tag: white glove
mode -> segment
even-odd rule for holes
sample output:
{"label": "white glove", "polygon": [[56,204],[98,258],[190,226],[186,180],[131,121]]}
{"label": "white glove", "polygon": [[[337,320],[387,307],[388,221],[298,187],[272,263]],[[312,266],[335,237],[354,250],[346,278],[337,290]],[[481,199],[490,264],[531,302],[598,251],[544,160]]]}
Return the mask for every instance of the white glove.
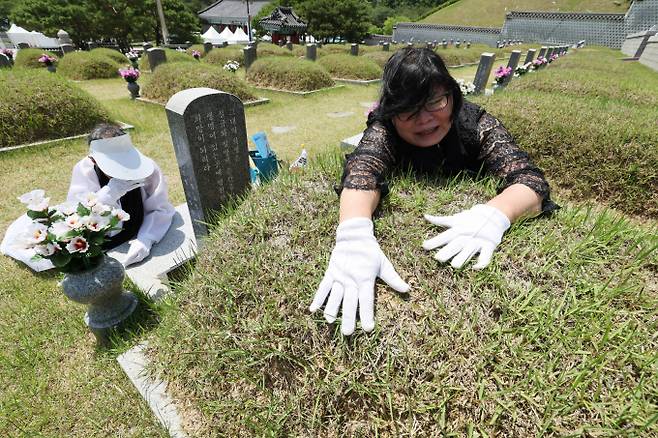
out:
{"label": "white glove", "polygon": [[124,267],[126,267],[132,264],[140,262],[148,256],[150,252],[153,242],[147,239],[136,239],[131,242],[125,259],[123,263]]}
{"label": "white glove", "polygon": [[374,330],[374,284],[378,276],[396,291],[404,293],[410,289],[409,285],[402,280],[380,248],[374,236],[372,220],[365,218],[354,218],[345,221],[337,227],[336,244],[330,258],[329,265],[309,309],[312,313],[318,310],[329,296],[324,312],[326,320],[330,323],[335,322],[342,301],[342,321],[341,330],[344,335],[351,335],[355,330],[357,307],[358,306],[362,329],[367,332]]}
{"label": "white glove", "polygon": [[479,252],[479,259],[472,269],[483,269],[490,263],[494,250],[501,241],[504,233],[510,226],[510,222],[506,215],[496,208],[488,205],[478,204],[469,209],[451,216],[438,216],[424,215],[425,219],[432,224],[450,228],[437,236],[423,242],[423,249],[430,250],[443,246],[443,248],[436,253],[435,258],[441,262],[446,262],[453,257],[451,264],[454,268],[460,268],[472,257]]}
{"label": "white glove", "polygon": [[116,202],[128,192],[138,188],[144,186],[144,180],[123,180],[115,178],[111,178],[106,186],[101,189],[98,193],[98,195],[102,202],[111,204]]}

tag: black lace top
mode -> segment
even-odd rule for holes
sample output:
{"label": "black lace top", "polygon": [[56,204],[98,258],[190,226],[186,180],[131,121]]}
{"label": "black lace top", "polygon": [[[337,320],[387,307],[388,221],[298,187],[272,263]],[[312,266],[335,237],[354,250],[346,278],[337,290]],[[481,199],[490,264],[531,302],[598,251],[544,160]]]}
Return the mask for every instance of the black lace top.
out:
{"label": "black lace top", "polygon": [[543,200],[542,211],[546,213],[560,208],[550,200],[550,190],[542,171],[532,163],[527,153],[521,150],[502,123],[479,106],[465,100],[462,108],[445,138],[435,147],[417,147],[409,144],[400,138],[392,123],[383,123],[370,118],[362,139],[353,153],[348,154],[339,191],[343,188],[362,190],[380,190],[384,197],[388,192],[388,185],[386,179],[392,170],[409,168],[417,173],[431,175],[443,174],[452,175],[462,172],[477,174],[482,170],[501,179],[499,192],[514,184],[523,184],[534,190]]}

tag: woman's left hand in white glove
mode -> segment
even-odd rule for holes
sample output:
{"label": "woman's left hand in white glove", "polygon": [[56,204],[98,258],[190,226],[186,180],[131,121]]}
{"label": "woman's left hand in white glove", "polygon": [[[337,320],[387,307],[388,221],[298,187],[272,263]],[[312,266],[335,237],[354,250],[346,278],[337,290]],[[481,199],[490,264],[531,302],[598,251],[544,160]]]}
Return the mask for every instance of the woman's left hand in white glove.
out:
{"label": "woman's left hand in white glove", "polygon": [[140,262],[148,256],[150,252],[153,242],[147,239],[136,239],[131,242],[126,258],[123,263],[124,267],[126,267],[132,264]]}
{"label": "woman's left hand in white glove", "polygon": [[476,254],[480,254],[478,260],[472,269],[483,269],[490,263],[495,248],[500,244],[503,235],[510,226],[510,221],[506,215],[492,205],[477,204],[470,209],[451,216],[438,216],[424,215],[425,219],[431,224],[449,228],[435,237],[423,242],[423,249],[430,250],[442,247],[434,257],[442,263],[452,259],[451,265],[455,268],[460,268]]}

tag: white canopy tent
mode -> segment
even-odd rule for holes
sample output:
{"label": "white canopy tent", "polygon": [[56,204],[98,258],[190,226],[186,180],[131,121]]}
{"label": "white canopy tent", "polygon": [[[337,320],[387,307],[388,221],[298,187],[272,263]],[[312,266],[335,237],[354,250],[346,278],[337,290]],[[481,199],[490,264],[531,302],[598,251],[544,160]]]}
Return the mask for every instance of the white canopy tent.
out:
{"label": "white canopy tent", "polygon": [[240,26],[239,26],[233,34],[231,40],[229,40],[229,43],[232,44],[248,43],[249,39],[247,35]]}
{"label": "white canopy tent", "polygon": [[221,33],[220,34],[219,33],[221,42],[225,42],[223,41],[229,42],[232,40],[233,36],[233,34],[228,27],[225,27]]}
{"label": "white canopy tent", "polygon": [[55,38],[50,38],[39,32],[35,31],[30,32],[23,28],[14,24],[12,24],[10,28],[6,33],[11,42],[16,46],[20,43],[26,43],[32,47],[43,48],[55,48],[59,47],[59,41]]}
{"label": "white canopy tent", "polygon": [[36,42],[36,47],[43,48],[58,48],[60,45],[58,38],[51,38],[46,36],[42,33],[35,31],[31,31],[32,34]]}
{"label": "white canopy tent", "polygon": [[209,42],[213,44],[221,44],[223,40],[222,39],[220,34],[216,31],[214,27],[211,26],[202,36],[204,42]]}

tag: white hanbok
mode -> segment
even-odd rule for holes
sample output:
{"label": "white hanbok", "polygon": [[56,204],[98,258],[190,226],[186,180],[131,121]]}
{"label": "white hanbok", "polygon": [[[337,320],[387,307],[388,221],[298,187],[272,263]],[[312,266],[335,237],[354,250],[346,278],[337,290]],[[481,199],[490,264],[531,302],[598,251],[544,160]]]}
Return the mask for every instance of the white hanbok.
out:
{"label": "white hanbok", "polygon": [[[167,183],[159,167],[154,162],[154,171],[145,181],[144,185],[140,189],[142,197],[144,212],[144,217],[136,238],[143,241],[149,240],[155,244],[162,239],[170,227],[175,210],[173,206],[168,199]],[[0,252],[24,263],[34,270],[38,272],[54,268],[50,260],[32,260],[35,254],[33,249],[25,247],[22,243],[22,235],[32,221],[27,215],[23,215],[10,225],[0,246]],[[94,169],[94,163],[88,156],[74,165],[67,200],[77,202],[78,196],[91,192],[97,193],[99,201],[113,207],[121,208],[120,201],[110,202],[107,197],[108,193],[107,186],[101,189],[99,181]]]}

